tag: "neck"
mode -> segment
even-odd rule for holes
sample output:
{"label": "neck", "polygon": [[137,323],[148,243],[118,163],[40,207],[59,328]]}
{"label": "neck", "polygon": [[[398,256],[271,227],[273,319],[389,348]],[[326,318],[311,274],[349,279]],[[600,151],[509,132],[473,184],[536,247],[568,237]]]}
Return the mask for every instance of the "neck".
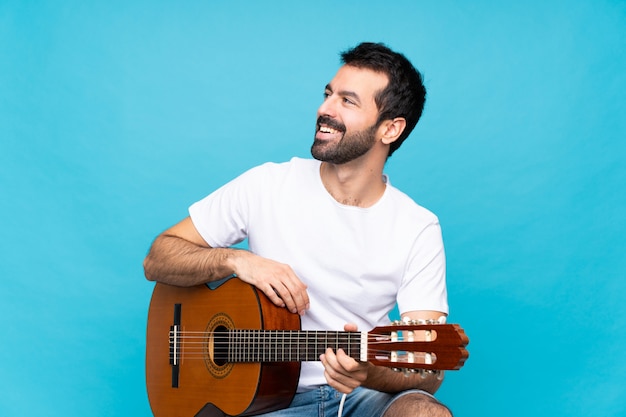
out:
{"label": "neck", "polygon": [[321,163],[320,172],[322,181],[327,191],[341,204],[359,207],[369,207],[375,204],[383,195],[386,187],[382,174],[384,163],[380,164],[367,164],[356,160],[345,164],[336,165],[325,162]]}

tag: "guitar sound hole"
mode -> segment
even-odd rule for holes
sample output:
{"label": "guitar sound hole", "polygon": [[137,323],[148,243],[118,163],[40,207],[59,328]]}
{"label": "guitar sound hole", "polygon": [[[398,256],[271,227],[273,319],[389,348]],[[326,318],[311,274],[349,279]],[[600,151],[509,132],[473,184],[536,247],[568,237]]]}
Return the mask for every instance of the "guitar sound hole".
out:
{"label": "guitar sound hole", "polygon": [[214,332],[214,363],[218,366],[224,366],[228,361],[228,329],[224,326],[218,326]]}

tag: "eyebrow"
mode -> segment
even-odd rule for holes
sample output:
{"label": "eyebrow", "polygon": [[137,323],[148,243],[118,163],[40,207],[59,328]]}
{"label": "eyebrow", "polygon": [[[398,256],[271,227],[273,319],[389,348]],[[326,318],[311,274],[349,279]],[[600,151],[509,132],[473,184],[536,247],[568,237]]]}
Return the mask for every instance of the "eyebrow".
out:
{"label": "eyebrow", "polygon": [[[360,104],[361,102],[360,98],[358,94],[352,91],[347,90],[343,90],[335,92],[341,96],[343,96],[350,97]],[[328,83],[325,88],[325,90],[335,93],[331,87]]]}

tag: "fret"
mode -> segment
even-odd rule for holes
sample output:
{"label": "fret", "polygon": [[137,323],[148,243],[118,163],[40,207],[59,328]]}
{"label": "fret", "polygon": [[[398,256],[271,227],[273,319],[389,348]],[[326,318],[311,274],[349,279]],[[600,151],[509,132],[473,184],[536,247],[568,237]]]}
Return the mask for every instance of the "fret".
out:
{"label": "fret", "polygon": [[329,331],[325,332],[325,343],[323,347],[323,351],[324,351],[329,347],[333,349],[336,353],[338,346],[338,332],[327,332]]}
{"label": "fret", "polygon": [[271,331],[266,331],[262,332],[262,355],[263,357],[262,362],[269,362],[271,359]]}
{"label": "fret", "polygon": [[258,361],[259,355],[260,346],[259,341],[259,334],[257,330],[249,330],[248,332],[251,343],[252,349],[251,347],[249,355],[246,359],[250,362],[254,362]]}
{"label": "fret", "polygon": [[233,356],[234,352],[232,352],[236,349],[237,345],[234,342],[235,334],[234,336],[233,332],[228,332],[228,335],[226,339],[228,340],[228,347],[226,350],[226,357],[229,363],[233,361]]}
{"label": "fret", "polygon": [[262,356],[261,362],[263,362],[267,361],[266,353],[269,353],[269,349],[268,342],[269,342],[268,337],[268,333],[266,332],[260,332],[261,334],[261,338],[260,343],[261,347],[260,348]]}
{"label": "fret", "polygon": [[240,341],[241,345],[240,348],[239,357],[238,358],[240,362],[244,362],[247,355],[247,353],[250,348],[250,343],[249,343],[246,330],[243,330],[240,335],[241,337]]}
{"label": "fret", "polygon": [[234,332],[235,338],[235,342],[234,340],[235,345],[234,354],[232,360],[236,362],[242,361],[241,360],[241,350],[243,346],[245,346],[242,340],[242,331],[236,331]]}
{"label": "fret", "polygon": [[278,346],[280,345],[278,336],[279,332],[277,329],[275,332],[274,330],[274,350],[273,348],[274,354],[274,362],[278,362]]}
{"label": "fret", "polygon": [[273,338],[274,346],[273,346],[274,360],[272,361],[277,362],[278,360],[278,349],[279,345],[278,336],[279,332],[277,329],[275,332],[274,330],[274,336]]}
{"label": "fret", "polygon": [[237,341],[238,343],[236,346],[236,355],[234,359],[234,360],[239,361],[241,361],[242,357],[242,350],[245,345],[246,347],[245,341],[241,339],[243,335],[243,331],[240,331],[236,333],[237,337]]}
{"label": "fret", "polygon": [[308,331],[303,331],[305,332],[300,332],[300,336],[297,339],[298,351],[297,360],[305,360],[307,353],[307,343]]}
{"label": "fret", "polygon": [[307,345],[306,356],[303,360],[307,361],[315,360],[317,348],[316,350],[317,341],[316,332],[311,331],[307,331],[306,334],[306,338],[305,338]]}
{"label": "fret", "polygon": [[346,343],[348,355],[350,355],[351,358],[352,356],[352,350],[354,335],[354,333],[348,333],[346,336]]}
{"label": "fret", "polygon": [[244,353],[243,350],[247,345],[245,339],[245,331],[241,331],[239,332],[238,333],[238,342],[236,360],[238,361],[242,361]]}
{"label": "fret", "polygon": [[254,344],[252,339],[251,334],[252,331],[248,330],[244,331],[244,332],[247,349],[246,348],[246,353],[242,359],[242,361],[246,362],[250,360],[251,355],[253,354],[254,348]]}
{"label": "fret", "polygon": [[267,361],[270,362],[275,361],[275,358],[273,358],[273,354],[275,357],[275,343],[272,331],[270,330],[266,332],[266,339]]}
{"label": "fret", "polygon": [[287,331],[288,337],[288,343],[286,343],[286,361],[292,361],[293,359],[293,345],[294,347],[293,340],[293,334],[295,334],[291,331]]}
{"label": "fret", "polygon": [[228,353],[227,357],[229,362],[233,362],[235,360],[237,347],[237,335],[236,331],[229,331],[228,334]]}
{"label": "fret", "polygon": [[285,336],[286,331],[282,331],[282,361],[285,361],[285,345],[287,345],[287,342]]}
{"label": "fret", "polygon": [[228,339],[227,358],[230,363],[234,360],[235,351],[237,346],[235,341],[236,337],[236,332],[232,331],[228,331]]}
{"label": "fret", "polygon": [[295,337],[296,353],[295,358],[292,357],[291,359],[299,360],[300,358],[300,346],[299,339],[297,333],[294,332]]}

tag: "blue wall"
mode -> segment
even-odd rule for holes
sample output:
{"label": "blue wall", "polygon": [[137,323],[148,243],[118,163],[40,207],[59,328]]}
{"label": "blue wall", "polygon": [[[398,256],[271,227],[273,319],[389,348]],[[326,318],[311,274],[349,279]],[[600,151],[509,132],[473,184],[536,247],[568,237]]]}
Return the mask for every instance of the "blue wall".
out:
{"label": "blue wall", "polygon": [[65,2],[0,1],[0,279],[0,416],[150,416],[144,385],[145,318],[152,287],[143,277],[141,262],[155,234],[184,217],[188,205],[247,168],[267,160],[284,161],[293,155],[306,156],[313,136],[314,116],[324,88],[339,65],[337,52],[364,40],[382,41],[407,54],[424,73],[429,95],[425,115],[410,139],[386,166],[392,182],[441,217],[448,254],[451,321],[461,323],[471,338],[471,357],[462,371],[449,374],[439,396],[460,416],[617,416],[626,414],[625,306],[626,164],[626,5],[623,1],[417,2],[345,2],[159,1]]}

